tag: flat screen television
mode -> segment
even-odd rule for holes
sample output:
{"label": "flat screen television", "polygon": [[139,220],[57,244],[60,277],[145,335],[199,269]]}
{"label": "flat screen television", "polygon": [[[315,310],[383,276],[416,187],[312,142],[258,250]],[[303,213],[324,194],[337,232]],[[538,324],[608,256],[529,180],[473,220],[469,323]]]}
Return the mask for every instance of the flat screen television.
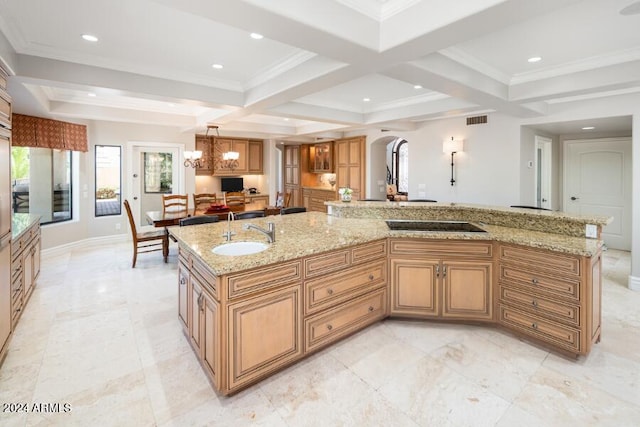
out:
{"label": "flat screen television", "polygon": [[243,191],[244,187],[243,178],[241,177],[221,177],[221,190],[224,192],[232,192]]}

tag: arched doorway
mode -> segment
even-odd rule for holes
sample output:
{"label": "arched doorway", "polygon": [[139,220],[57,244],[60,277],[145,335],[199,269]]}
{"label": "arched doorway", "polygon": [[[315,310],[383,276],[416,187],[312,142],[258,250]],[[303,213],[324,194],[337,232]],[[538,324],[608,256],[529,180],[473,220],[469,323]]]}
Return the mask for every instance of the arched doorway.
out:
{"label": "arched doorway", "polygon": [[368,182],[369,186],[367,194],[372,198],[378,198],[382,199],[386,198],[386,184],[395,184],[399,186],[397,191],[408,192],[409,173],[408,168],[408,149],[409,145],[406,139],[396,136],[387,136],[376,139],[369,147],[370,151],[370,160],[368,174]]}

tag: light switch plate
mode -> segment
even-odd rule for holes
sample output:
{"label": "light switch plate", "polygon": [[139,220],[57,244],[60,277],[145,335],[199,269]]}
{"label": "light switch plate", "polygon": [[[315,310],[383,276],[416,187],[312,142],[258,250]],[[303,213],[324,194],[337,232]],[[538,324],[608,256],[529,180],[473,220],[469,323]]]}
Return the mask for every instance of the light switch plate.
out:
{"label": "light switch plate", "polygon": [[586,237],[589,238],[597,238],[597,226],[593,224],[587,224],[586,227]]}

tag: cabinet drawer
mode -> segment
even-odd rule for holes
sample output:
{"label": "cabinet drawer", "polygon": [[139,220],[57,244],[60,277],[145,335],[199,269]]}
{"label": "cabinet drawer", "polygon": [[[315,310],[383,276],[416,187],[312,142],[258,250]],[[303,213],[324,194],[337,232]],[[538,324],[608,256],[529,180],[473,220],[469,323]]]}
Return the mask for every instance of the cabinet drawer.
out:
{"label": "cabinet drawer", "polygon": [[580,327],[580,307],[575,305],[559,302],[555,302],[548,299],[507,287],[500,286],[500,299],[506,304],[511,304],[519,306],[524,311],[544,317],[552,317],[571,326]]}
{"label": "cabinet drawer", "polygon": [[524,264],[529,268],[536,270],[540,269],[545,270],[550,270],[565,275],[576,276],[580,276],[580,259],[575,256],[532,249],[506,245],[500,245],[500,260]]}
{"label": "cabinet drawer", "polygon": [[517,286],[524,286],[527,291],[535,293],[542,292],[553,294],[561,297],[579,301],[580,297],[580,281],[564,280],[553,278],[515,267],[500,265],[500,280],[505,283]]}
{"label": "cabinet drawer", "polygon": [[352,251],[352,263],[357,264],[381,257],[386,257],[387,253],[387,240],[386,239],[378,241],[353,248]]}
{"label": "cabinet drawer", "polygon": [[343,269],[351,263],[351,250],[345,249],[315,256],[312,256],[304,260],[304,272],[305,278],[313,277],[330,272]]}
{"label": "cabinet drawer", "polygon": [[500,308],[500,323],[510,328],[562,348],[570,350],[574,352],[580,352],[580,331],[563,325],[558,324],[524,312],[501,305]]}
{"label": "cabinet drawer", "polygon": [[344,304],[329,312],[314,316],[305,320],[305,352],[309,352],[334,341],[358,330],[385,317],[386,315],[386,303],[387,299],[386,288],[382,288],[365,295],[364,295]]}
{"label": "cabinet drawer", "polygon": [[463,257],[486,258],[491,258],[493,253],[493,244],[490,242],[478,241],[450,241],[448,240],[438,241],[422,239],[399,239],[390,241],[390,253],[394,255],[402,255],[455,258]]}
{"label": "cabinet drawer", "polygon": [[386,260],[383,259],[352,268],[345,272],[338,272],[327,275],[305,282],[305,313],[310,314],[339,303],[356,295],[362,293],[372,290],[373,288],[385,285],[387,276]]}
{"label": "cabinet drawer", "polygon": [[192,265],[191,272],[196,275],[199,280],[207,289],[215,299],[219,299],[218,291],[218,287],[217,277],[210,271],[211,270],[197,258],[193,257],[192,260]]}
{"label": "cabinet drawer", "polygon": [[259,291],[271,289],[292,283],[302,279],[301,265],[299,261],[295,261],[252,270],[247,273],[242,273],[230,275],[228,279],[228,297],[232,298]]}

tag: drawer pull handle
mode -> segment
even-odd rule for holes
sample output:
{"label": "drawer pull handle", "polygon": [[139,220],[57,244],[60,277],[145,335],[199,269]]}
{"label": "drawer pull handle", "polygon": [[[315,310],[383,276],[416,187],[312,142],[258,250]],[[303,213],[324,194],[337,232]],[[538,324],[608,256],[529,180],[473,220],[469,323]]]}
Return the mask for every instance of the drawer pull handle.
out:
{"label": "drawer pull handle", "polygon": [[533,306],[536,307],[538,306],[538,304],[536,300],[533,300],[532,303]]}
{"label": "drawer pull handle", "polygon": [[533,278],[532,281],[533,284],[538,284],[538,280],[537,278]]}
{"label": "drawer pull handle", "polygon": [[368,278],[370,279],[368,280],[373,280],[374,279],[374,275],[373,274],[369,274]]}
{"label": "drawer pull handle", "polygon": [[373,306],[369,306],[368,310],[369,312],[373,312],[374,311],[374,307]]}
{"label": "drawer pull handle", "polygon": [[531,323],[533,324],[531,325],[533,329],[537,329],[538,327],[539,326],[535,323]]}
{"label": "drawer pull handle", "polygon": [[333,289],[332,288],[328,288],[327,290],[327,294],[330,295],[334,294],[333,293]]}
{"label": "drawer pull handle", "polygon": [[333,328],[331,324],[329,324],[328,323],[327,328],[329,331],[333,329],[331,328]]}

